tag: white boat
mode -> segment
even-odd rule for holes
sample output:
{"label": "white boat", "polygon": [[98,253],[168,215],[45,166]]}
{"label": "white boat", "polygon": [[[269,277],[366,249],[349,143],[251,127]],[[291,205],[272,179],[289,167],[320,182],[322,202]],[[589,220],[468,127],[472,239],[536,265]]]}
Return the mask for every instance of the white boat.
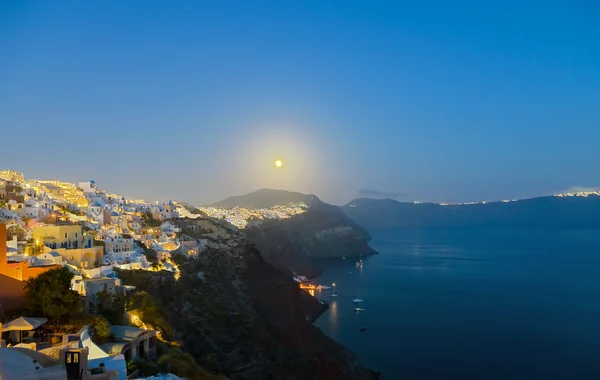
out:
{"label": "white boat", "polygon": [[356,307],[355,309],[354,307],[354,311],[356,312],[360,312],[364,311],[364,309]]}
{"label": "white boat", "polygon": [[336,297],[339,295],[337,293],[334,293],[330,294],[330,297]]}
{"label": "white boat", "polygon": [[363,299],[357,298],[353,298],[351,302],[354,303],[360,303],[364,302]]}
{"label": "white boat", "polygon": [[332,288],[329,286],[323,285],[319,285],[318,289],[319,288],[321,290],[328,290]]}

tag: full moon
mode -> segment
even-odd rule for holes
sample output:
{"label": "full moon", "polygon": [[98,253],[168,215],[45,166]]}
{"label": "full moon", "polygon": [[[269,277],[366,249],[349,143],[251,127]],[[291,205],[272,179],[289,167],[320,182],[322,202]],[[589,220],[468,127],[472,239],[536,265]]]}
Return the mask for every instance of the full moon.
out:
{"label": "full moon", "polygon": [[283,164],[281,160],[276,160],[275,162],[275,166],[278,167],[282,167],[282,163]]}

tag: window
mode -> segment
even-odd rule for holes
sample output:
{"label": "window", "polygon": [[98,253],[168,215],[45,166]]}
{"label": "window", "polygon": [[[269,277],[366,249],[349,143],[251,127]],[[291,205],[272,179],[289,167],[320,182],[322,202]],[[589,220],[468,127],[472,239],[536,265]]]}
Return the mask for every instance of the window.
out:
{"label": "window", "polygon": [[75,233],[75,237],[77,238],[78,237],[78,233]]}
{"label": "window", "polygon": [[65,240],[67,238],[67,234],[66,232],[64,238],[65,236]]}

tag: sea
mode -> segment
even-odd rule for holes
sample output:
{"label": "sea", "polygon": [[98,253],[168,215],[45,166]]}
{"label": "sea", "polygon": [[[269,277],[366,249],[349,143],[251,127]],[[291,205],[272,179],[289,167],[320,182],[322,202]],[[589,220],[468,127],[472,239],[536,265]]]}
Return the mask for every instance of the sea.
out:
{"label": "sea", "polygon": [[[600,230],[560,229],[432,228],[371,231],[373,238],[371,245],[380,254],[364,258],[363,267],[356,267],[356,258],[350,258],[321,262],[325,272],[315,282],[330,286],[335,282],[335,290],[316,292],[315,297],[330,301],[330,308],[315,323],[324,333],[350,349],[365,366],[382,373],[385,379],[600,379]],[[363,298],[362,312],[354,312],[353,297]],[[329,297],[334,291],[340,296]],[[361,333],[361,325],[368,329]]]}

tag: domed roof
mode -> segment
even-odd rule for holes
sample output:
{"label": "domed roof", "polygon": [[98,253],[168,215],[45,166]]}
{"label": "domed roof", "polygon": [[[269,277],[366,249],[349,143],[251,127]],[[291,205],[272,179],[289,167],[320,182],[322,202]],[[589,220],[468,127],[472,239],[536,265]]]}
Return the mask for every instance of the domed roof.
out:
{"label": "domed roof", "polygon": [[116,211],[112,211],[111,214],[111,216],[119,216],[119,215]]}
{"label": "domed roof", "polygon": [[2,373],[3,377],[12,379],[25,378],[32,378],[40,367],[36,365],[33,359],[25,354],[16,350],[8,348],[0,348],[0,366],[3,370]]}
{"label": "domed roof", "polygon": [[89,206],[92,207],[102,207],[101,204],[96,201],[94,202]]}

